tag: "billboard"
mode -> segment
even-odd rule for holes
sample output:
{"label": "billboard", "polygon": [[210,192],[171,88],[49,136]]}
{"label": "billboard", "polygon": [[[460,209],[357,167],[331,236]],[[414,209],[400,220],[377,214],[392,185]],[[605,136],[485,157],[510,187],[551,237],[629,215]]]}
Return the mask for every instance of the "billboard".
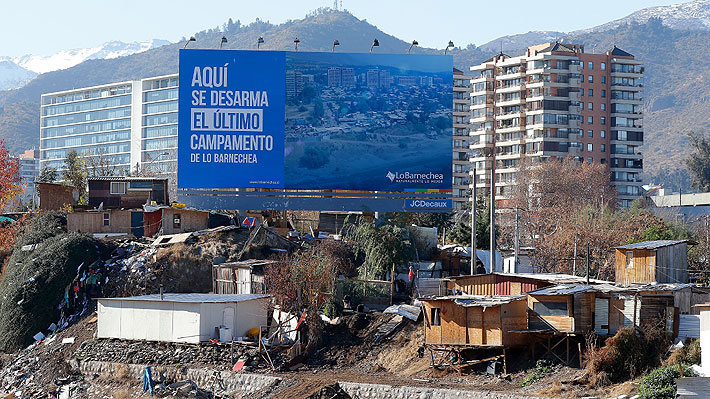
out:
{"label": "billboard", "polygon": [[[450,192],[452,181],[452,57],[440,55],[372,54],[220,50],[180,50],[178,166],[178,187],[183,188],[271,188],[307,190],[328,189],[403,192]],[[413,209],[427,209],[426,204],[412,205]]]}

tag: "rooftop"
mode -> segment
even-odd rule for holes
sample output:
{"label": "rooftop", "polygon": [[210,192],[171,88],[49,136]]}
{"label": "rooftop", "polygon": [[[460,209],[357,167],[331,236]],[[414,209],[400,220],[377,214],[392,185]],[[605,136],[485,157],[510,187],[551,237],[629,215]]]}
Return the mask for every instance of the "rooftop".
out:
{"label": "rooftop", "polygon": [[161,181],[168,180],[167,178],[149,177],[143,177],[121,176],[91,176],[87,178],[87,181]]}
{"label": "rooftop", "polygon": [[609,51],[611,56],[620,56],[633,57],[633,55],[615,46]]}
{"label": "rooftop", "polygon": [[[586,281],[586,277],[577,276],[559,273],[507,273],[495,272],[488,274],[510,277],[526,278],[535,280],[559,283],[580,283]],[[590,282],[596,284],[600,284],[611,283],[607,281],[595,279],[590,279]],[[471,275],[466,275],[462,276],[447,277],[454,280],[471,277]],[[473,276],[484,276],[482,274]]]}
{"label": "rooftop", "polygon": [[617,249],[632,249],[651,250],[674,245],[685,243],[689,243],[691,240],[656,240],[652,241],[647,241],[615,247]]}
{"label": "rooftop", "polygon": [[229,303],[242,302],[269,297],[271,295],[259,294],[236,294],[232,295],[226,294],[182,293],[165,293],[162,300],[160,294],[156,294],[140,296],[111,298],[101,298],[101,300],[131,301],[140,302],[159,302],[198,303]]}
{"label": "rooftop", "polygon": [[425,298],[420,299],[425,301],[430,300],[452,300],[457,305],[465,307],[488,307],[497,306],[519,300],[523,300],[527,297],[524,295],[512,295],[514,296],[498,295],[448,295],[450,296],[445,296]]}

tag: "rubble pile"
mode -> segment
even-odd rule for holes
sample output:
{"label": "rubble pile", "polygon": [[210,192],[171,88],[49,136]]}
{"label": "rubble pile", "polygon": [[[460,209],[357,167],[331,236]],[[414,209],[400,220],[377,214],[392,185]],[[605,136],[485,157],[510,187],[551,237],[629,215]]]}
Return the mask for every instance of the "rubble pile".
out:
{"label": "rubble pile", "polygon": [[88,340],[82,343],[73,356],[80,361],[101,361],[131,364],[223,366],[228,369],[232,367],[232,359],[236,361],[245,361],[245,369],[253,369],[270,367],[262,360],[256,347],[242,344],[234,344],[234,353],[230,344],[204,343],[199,345],[159,342],[108,340],[101,340]]}

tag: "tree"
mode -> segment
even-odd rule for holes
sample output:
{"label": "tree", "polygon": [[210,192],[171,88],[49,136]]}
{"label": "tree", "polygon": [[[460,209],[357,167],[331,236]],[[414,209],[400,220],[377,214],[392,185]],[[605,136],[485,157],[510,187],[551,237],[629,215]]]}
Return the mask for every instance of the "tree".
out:
{"label": "tree", "polygon": [[[477,249],[490,250],[490,207],[485,204],[484,198],[479,196],[477,199],[476,216],[476,245]],[[471,224],[470,207],[467,203],[463,208],[469,208],[466,214],[466,219],[458,222],[450,236],[450,240],[460,245],[467,246],[471,246]],[[496,239],[500,236],[500,231],[497,227],[495,233]]]}
{"label": "tree", "polygon": [[88,175],[94,177],[98,177],[117,176],[119,173],[119,169],[112,157],[105,155],[108,153],[103,149],[99,149],[94,151],[91,151],[83,155],[82,160],[85,166]]}
{"label": "tree", "polygon": [[65,183],[77,189],[79,193],[79,204],[85,204],[87,200],[86,196],[87,194],[87,170],[83,159],[78,154],[76,150],[73,149],[68,151],[65,160],[65,169],[63,172],[63,176]]}
{"label": "tree", "polygon": [[19,159],[10,155],[10,154],[5,144],[4,138],[0,142],[0,208],[4,208],[12,199],[22,191]]}
{"label": "tree", "polygon": [[56,168],[44,165],[39,174],[36,182],[50,183],[54,183],[58,181],[59,175]]}
{"label": "tree", "polygon": [[386,272],[415,259],[416,255],[409,231],[405,228],[391,224],[384,224],[380,226],[376,226],[371,222],[361,218],[358,222],[348,227],[347,237],[354,245],[356,255],[364,254],[364,263],[360,268],[359,273],[362,278],[367,279],[383,278]]}
{"label": "tree", "polygon": [[685,161],[686,166],[690,172],[692,185],[695,188],[704,192],[710,191],[710,139],[704,134],[691,133],[689,136],[691,145],[693,150]]}

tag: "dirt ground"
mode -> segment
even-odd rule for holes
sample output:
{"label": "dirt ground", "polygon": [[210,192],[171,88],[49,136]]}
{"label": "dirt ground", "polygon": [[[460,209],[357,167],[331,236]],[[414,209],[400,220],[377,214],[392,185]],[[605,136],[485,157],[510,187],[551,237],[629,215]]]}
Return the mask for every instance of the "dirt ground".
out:
{"label": "dirt ground", "polygon": [[[630,396],[636,392],[635,384],[629,383],[597,389],[574,383],[582,370],[557,365],[552,373],[527,386],[521,386],[534,365],[527,357],[527,351],[509,354],[509,376],[487,375],[484,366],[462,375],[450,370],[438,370],[430,367],[430,358],[426,352],[419,358],[419,350],[424,338],[423,324],[405,319],[390,337],[377,338],[377,328],[394,317],[376,312],[364,314],[355,314],[341,318],[337,324],[328,326],[326,345],[302,367],[295,371],[267,372],[283,378],[283,383],[260,399],[275,398],[311,399],[321,397],[323,388],[341,381],[406,386],[419,386],[487,392],[494,399],[497,393],[556,398],[580,398],[586,396],[609,398],[625,394]],[[67,364],[83,341],[93,338],[96,328],[95,313],[90,313],[76,324],[58,334],[54,341],[47,345],[39,344],[23,357],[34,360],[35,368],[33,375],[37,384],[44,386],[70,381],[82,381],[81,393],[75,397],[117,399],[143,397],[140,382],[121,375],[103,376],[76,375]],[[61,344],[61,339],[75,336],[74,344]],[[2,363],[5,368],[18,358],[6,357]]]}

